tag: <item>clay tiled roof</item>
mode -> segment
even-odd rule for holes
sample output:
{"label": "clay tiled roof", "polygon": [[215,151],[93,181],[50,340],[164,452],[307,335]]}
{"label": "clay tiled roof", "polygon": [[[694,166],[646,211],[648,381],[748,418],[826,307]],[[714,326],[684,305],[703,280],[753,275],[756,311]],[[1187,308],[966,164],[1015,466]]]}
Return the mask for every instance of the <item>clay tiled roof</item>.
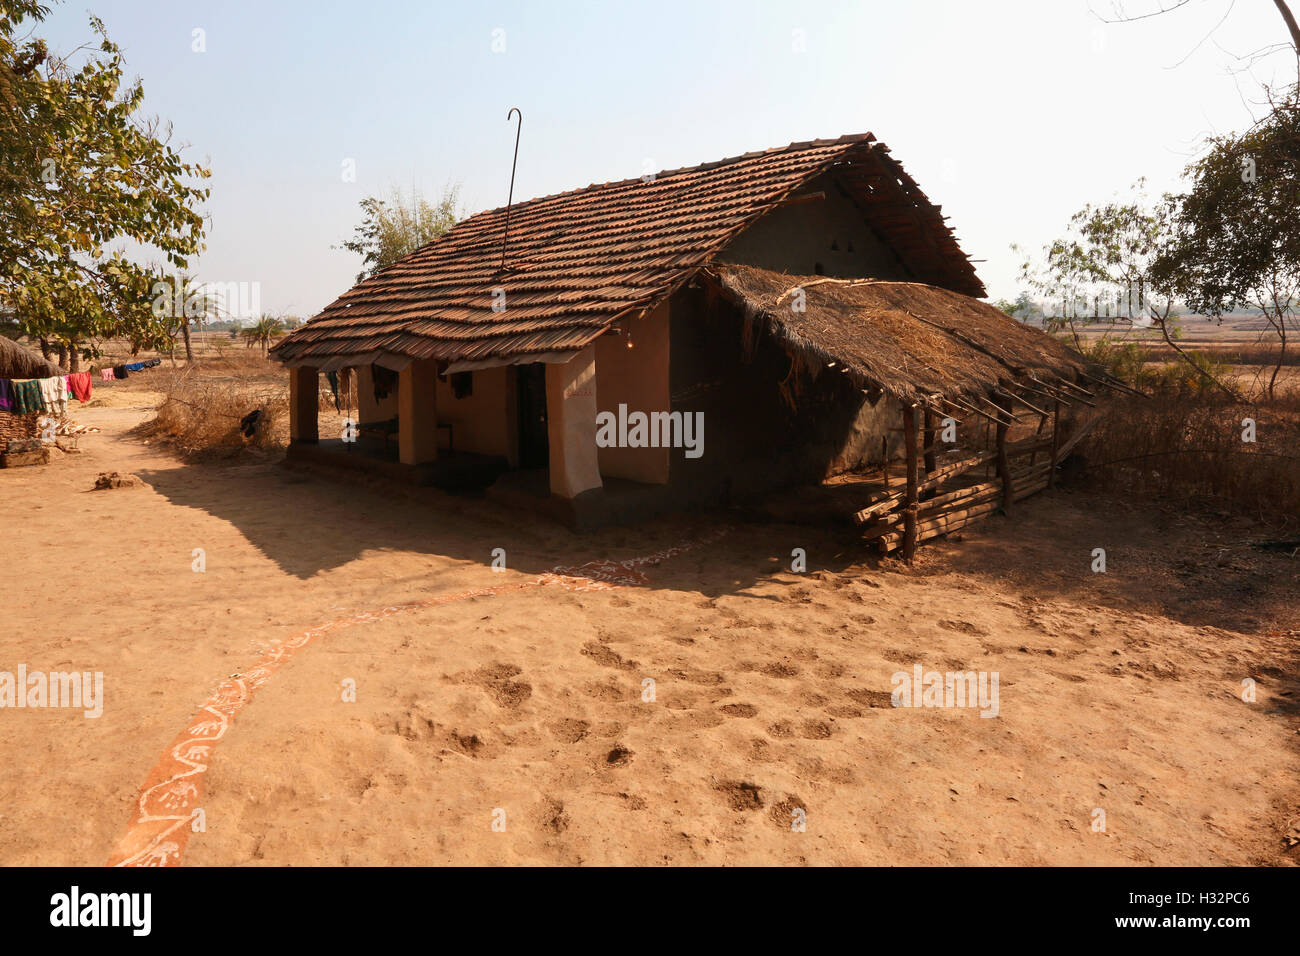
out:
{"label": "clay tiled roof", "polygon": [[[377,361],[397,368],[416,357],[463,364],[550,360],[581,349],[618,319],[651,309],[703,266],[743,229],[811,179],[833,167],[838,180],[860,206],[867,221],[918,280],[971,295],[984,295],[983,286],[939,213],[883,145],[867,134],[797,144],[638,179],[604,184],[516,204],[511,210],[506,268],[500,271],[505,208],[482,212],[458,224],[444,236],[360,282],[272,351],[285,364],[331,368]],[[493,311],[494,289],[504,290],[504,310]]]}

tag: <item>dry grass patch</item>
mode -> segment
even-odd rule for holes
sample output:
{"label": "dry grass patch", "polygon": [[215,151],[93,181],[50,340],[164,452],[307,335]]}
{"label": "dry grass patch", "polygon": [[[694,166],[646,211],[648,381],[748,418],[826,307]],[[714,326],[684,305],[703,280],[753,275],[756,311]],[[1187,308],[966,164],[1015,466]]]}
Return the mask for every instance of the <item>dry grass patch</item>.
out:
{"label": "dry grass patch", "polygon": [[[234,457],[249,449],[272,451],[286,448],[289,435],[289,398],[287,382],[268,381],[261,369],[241,363],[218,370],[205,370],[198,367],[160,370],[155,383],[165,395],[154,417],[140,426],[136,434],[169,443],[183,458],[194,459]],[[256,420],[246,427],[240,424],[255,412]]]}

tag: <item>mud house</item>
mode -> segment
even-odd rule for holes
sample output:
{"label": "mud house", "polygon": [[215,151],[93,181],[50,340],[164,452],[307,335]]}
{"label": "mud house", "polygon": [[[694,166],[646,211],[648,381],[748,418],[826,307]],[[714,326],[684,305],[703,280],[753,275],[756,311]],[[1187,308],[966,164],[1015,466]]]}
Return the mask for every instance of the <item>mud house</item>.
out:
{"label": "mud house", "polygon": [[[941,214],[884,145],[867,134],[808,142],[524,202],[505,208],[472,215],[439,239],[359,283],[271,351],[291,373],[291,459],[379,470],[418,483],[491,486],[489,493],[549,500],[569,521],[602,521],[697,502],[739,501],[791,483],[817,480],[906,454],[903,418],[959,415],[1001,421],[1001,403],[1028,387],[1063,400],[1086,369],[1063,345],[976,300],[986,291]],[[318,435],[319,375],[355,368],[360,436]]]}

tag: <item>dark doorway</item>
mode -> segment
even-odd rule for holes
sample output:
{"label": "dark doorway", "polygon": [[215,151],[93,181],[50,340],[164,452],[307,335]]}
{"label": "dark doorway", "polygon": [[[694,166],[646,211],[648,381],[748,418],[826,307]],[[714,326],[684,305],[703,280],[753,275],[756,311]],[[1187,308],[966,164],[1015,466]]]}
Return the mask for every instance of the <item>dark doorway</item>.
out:
{"label": "dark doorway", "polygon": [[540,362],[517,366],[518,425],[519,431],[519,465],[522,470],[548,467],[549,455],[545,377],[545,365]]}

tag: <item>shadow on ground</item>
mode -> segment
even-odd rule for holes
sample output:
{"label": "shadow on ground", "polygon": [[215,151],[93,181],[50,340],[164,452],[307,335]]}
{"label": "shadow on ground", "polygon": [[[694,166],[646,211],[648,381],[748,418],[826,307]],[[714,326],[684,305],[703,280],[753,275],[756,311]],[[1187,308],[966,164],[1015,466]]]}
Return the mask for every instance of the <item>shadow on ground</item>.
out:
{"label": "shadow on ground", "polygon": [[808,570],[843,570],[867,556],[855,542],[830,530],[787,525],[760,525],[725,512],[685,513],[640,524],[577,534],[547,517],[508,509],[484,498],[455,496],[430,488],[409,488],[374,480],[309,473],[269,463],[237,466],[204,465],[139,471],[137,476],[176,506],[194,509],[233,525],[253,546],[286,573],[304,580],[359,559],[365,552],[379,550],[405,551],[491,565],[494,549],[503,548],[509,569],[529,575],[595,561],[623,561],[703,540],[722,530],[722,538],[671,558],[649,574],[651,586],[698,591],[708,596],[740,592],[779,571],[789,571],[794,548],[802,548],[808,557]]}
{"label": "shadow on ground", "polygon": [[[577,535],[546,516],[507,508],[480,497],[457,497],[431,488],[408,488],[369,478],[305,472],[272,463],[233,466],[208,465],[140,472],[140,477],[175,505],[198,510],[230,523],[286,573],[304,579],[356,560],[367,551],[396,550],[491,565],[494,549],[502,548],[511,570],[530,574],[597,561],[624,561],[699,540],[724,527],[724,538],[664,562],[649,575],[651,587],[700,592],[707,596],[742,593],[764,579],[793,584],[792,552],[803,549],[808,570],[875,572],[883,562],[845,528],[771,522],[727,512],[686,513],[633,525]],[[1061,600],[1163,616],[1185,624],[1251,632],[1283,633],[1300,625],[1300,559],[1253,548],[1251,526],[1228,519],[1214,521],[1158,510],[1114,496],[1059,489],[1018,504],[1013,516],[996,515],[960,535],[923,546],[913,570],[885,558],[882,567],[918,577],[953,573],[1019,588],[1034,600]],[[1105,550],[1106,572],[1093,571],[1096,549]]]}

